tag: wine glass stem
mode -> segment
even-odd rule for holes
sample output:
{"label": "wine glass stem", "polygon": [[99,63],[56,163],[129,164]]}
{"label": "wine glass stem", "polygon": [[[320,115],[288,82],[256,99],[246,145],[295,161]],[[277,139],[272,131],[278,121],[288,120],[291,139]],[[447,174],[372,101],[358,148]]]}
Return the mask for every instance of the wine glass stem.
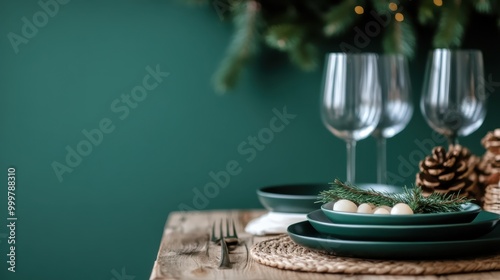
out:
{"label": "wine glass stem", "polygon": [[380,184],[386,184],[387,165],[386,148],[386,138],[380,136],[378,137],[377,138],[377,154],[378,152],[377,161],[377,183]]}
{"label": "wine glass stem", "polygon": [[355,159],[356,151],[355,153],[356,145],[356,141],[351,139],[350,139],[346,141],[347,157],[347,182],[354,184],[355,178]]}
{"label": "wine glass stem", "polygon": [[456,135],[451,135],[447,137],[448,139],[448,144],[451,145],[455,145],[459,144],[458,141],[458,139]]}

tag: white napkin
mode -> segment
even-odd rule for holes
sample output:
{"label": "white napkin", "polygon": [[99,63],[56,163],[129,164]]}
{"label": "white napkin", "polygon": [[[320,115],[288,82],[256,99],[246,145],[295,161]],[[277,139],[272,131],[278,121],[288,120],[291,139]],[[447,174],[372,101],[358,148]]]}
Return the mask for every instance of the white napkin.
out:
{"label": "white napkin", "polygon": [[252,234],[257,235],[275,234],[286,233],[287,231],[287,227],[291,224],[306,220],[306,214],[279,213],[277,212],[269,212],[249,222],[245,228],[245,231]]}

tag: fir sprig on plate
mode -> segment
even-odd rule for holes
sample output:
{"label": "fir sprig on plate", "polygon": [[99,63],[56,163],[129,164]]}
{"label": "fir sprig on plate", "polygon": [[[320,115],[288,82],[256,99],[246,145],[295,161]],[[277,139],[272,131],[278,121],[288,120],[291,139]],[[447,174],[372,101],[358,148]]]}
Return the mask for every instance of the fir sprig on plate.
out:
{"label": "fir sprig on plate", "polygon": [[377,206],[386,205],[391,207],[398,203],[406,203],[413,210],[415,214],[420,213],[430,213],[453,212],[462,210],[462,205],[471,202],[471,199],[460,195],[433,193],[428,196],[424,196],[421,188],[417,186],[412,188],[403,187],[402,193],[393,193],[378,191],[371,189],[362,189],[354,185],[343,182],[335,178],[330,189],[320,192],[318,202],[325,203],[342,199],[350,200],[358,205],[364,203],[371,203]]}

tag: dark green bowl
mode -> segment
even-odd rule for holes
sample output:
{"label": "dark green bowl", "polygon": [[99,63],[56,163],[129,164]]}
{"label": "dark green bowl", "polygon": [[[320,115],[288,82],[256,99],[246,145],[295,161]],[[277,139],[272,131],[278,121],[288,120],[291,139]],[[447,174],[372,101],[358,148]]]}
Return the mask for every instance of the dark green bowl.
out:
{"label": "dark green bowl", "polygon": [[268,186],[258,189],[257,193],[260,203],[268,210],[273,212],[296,213],[306,214],[315,210],[320,209],[322,203],[315,203],[318,199],[318,195],[321,191],[329,189],[330,185],[327,183],[308,183],[306,184],[296,184],[282,185]]}

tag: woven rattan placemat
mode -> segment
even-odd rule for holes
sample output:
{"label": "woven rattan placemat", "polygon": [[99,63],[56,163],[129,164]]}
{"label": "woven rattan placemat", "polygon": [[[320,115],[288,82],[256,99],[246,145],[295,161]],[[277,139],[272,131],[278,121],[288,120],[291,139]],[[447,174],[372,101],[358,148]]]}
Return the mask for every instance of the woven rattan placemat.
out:
{"label": "woven rattan placemat", "polygon": [[375,274],[398,275],[435,275],[496,270],[500,270],[500,255],[469,259],[451,260],[432,260],[412,261],[360,259],[356,258],[341,257],[325,254],[311,250],[296,244],[286,235],[280,235],[280,236],[256,243],[251,248],[250,253],[252,258],[259,263],[269,266],[281,269],[308,272],[313,272],[347,274]]}

